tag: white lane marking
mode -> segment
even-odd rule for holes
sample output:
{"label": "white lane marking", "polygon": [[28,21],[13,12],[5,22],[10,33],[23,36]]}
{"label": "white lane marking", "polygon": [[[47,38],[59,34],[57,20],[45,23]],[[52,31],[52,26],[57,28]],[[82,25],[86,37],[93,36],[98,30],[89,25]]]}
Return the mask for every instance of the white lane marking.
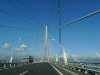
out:
{"label": "white lane marking", "polygon": [[28,72],[29,71],[26,71],[20,74],[18,75],[22,75]]}
{"label": "white lane marking", "polygon": [[61,75],[63,75],[60,71],[51,64],[50,65]]}
{"label": "white lane marking", "polygon": [[80,75],[71,71],[61,67],[57,65],[56,66],[58,67],[74,75]]}

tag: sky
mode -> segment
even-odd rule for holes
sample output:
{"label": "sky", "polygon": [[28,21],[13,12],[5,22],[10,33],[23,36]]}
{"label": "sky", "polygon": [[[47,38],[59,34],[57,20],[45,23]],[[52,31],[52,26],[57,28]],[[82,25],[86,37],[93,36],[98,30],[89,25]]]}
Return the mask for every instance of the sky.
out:
{"label": "sky", "polygon": [[[58,11],[58,0],[22,0],[22,2],[19,0],[0,0],[0,25],[7,26],[23,28],[26,28],[24,29],[18,29],[14,28],[0,27],[0,43],[5,42],[10,40],[14,40],[20,38],[24,38],[22,39],[1,44],[0,45],[0,57],[2,58],[7,56],[14,52],[17,48],[17,50],[21,48],[21,51],[15,53],[14,55],[24,55],[25,53],[28,55],[41,56],[44,48],[45,34],[45,26],[48,25],[48,28],[49,34],[53,36],[55,40],[59,42],[59,29],[53,29],[59,26],[59,14],[54,18]],[[61,43],[63,47],[67,50],[67,52],[74,56],[83,57],[97,57],[96,54],[97,51],[100,52],[100,13],[99,13],[87,18],[68,25],[61,28]],[[78,18],[82,17],[95,11],[100,10],[100,0],[65,0],[65,1],[60,11],[61,21],[61,25],[63,25]],[[57,44],[49,37],[50,38],[57,54],[60,55],[62,51],[61,50]],[[52,47],[51,50],[51,54],[54,55],[55,53]],[[62,4],[63,0],[60,0],[60,4]],[[52,8],[53,12],[51,15],[50,13]],[[21,3],[23,2],[26,6],[26,7]],[[37,28],[38,30],[38,38],[37,35]],[[31,30],[24,30],[26,29],[33,29]],[[26,36],[30,36],[26,38],[25,39]],[[50,19],[49,20],[49,15],[50,15]],[[34,16],[32,15],[33,13],[34,15]],[[26,9],[28,8],[29,10]],[[30,12],[31,10],[31,14]],[[39,28],[38,26],[39,24]]]}

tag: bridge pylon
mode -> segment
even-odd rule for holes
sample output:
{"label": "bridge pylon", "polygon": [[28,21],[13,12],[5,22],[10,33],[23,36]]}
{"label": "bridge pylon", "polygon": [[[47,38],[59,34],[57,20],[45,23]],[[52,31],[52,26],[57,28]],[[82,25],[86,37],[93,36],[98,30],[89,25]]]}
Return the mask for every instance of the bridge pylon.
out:
{"label": "bridge pylon", "polygon": [[11,55],[11,59],[10,57],[9,63],[12,63],[13,55]]}
{"label": "bridge pylon", "polygon": [[44,48],[42,56],[42,62],[48,61],[49,63],[50,58],[49,60],[50,55],[49,57],[50,52],[49,54],[48,43],[48,27],[46,25],[46,30],[45,37],[45,41]]}

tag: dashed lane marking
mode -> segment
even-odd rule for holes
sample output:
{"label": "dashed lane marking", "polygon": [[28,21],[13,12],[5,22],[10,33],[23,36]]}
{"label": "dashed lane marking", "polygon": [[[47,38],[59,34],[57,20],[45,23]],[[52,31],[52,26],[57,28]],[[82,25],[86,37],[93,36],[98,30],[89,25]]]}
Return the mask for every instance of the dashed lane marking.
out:
{"label": "dashed lane marking", "polygon": [[26,71],[20,74],[18,75],[23,75],[29,71]]}

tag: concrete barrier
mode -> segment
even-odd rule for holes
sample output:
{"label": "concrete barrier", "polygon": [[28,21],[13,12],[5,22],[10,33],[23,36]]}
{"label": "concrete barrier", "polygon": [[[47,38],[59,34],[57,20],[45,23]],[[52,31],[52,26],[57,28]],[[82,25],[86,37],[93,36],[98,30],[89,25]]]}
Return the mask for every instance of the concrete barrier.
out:
{"label": "concrete barrier", "polygon": [[0,63],[0,70],[13,68],[18,67],[30,65],[27,63]]}

